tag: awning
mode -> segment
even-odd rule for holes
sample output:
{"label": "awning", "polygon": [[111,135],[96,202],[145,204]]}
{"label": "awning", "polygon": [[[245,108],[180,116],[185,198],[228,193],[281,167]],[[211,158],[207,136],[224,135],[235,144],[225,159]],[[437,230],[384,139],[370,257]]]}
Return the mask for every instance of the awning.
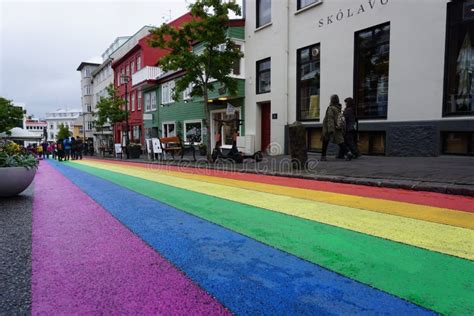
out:
{"label": "awning", "polygon": [[7,135],[7,133],[0,133],[0,138],[4,138],[12,140],[40,140],[44,138],[44,135],[40,135],[32,133],[26,130],[21,128],[16,127],[10,130],[11,134],[12,135]]}

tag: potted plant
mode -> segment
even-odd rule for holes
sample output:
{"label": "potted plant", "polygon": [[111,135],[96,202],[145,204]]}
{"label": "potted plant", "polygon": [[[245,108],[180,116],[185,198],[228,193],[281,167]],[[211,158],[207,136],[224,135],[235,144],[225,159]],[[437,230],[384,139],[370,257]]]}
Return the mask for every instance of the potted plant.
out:
{"label": "potted plant", "polygon": [[7,197],[14,196],[24,191],[32,182],[36,173],[38,162],[34,155],[28,152],[17,144],[9,141],[2,141],[0,144],[0,197]]}
{"label": "potted plant", "polygon": [[140,158],[141,152],[141,144],[137,142],[133,142],[129,144],[128,148],[130,156],[130,158],[135,159]]}
{"label": "potted plant", "polygon": [[202,143],[201,142],[198,146],[199,152],[201,156],[206,156],[207,152],[207,148],[206,144]]}

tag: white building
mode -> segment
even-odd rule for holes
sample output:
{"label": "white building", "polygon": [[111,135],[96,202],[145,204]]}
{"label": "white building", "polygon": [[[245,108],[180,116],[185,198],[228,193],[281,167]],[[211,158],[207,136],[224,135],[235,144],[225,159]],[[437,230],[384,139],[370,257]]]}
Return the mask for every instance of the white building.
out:
{"label": "white building", "polygon": [[93,142],[93,123],[94,119],[92,113],[93,92],[92,75],[93,71],[98,68],[100,64],[92,62],[82,62],[76,70],[81,72],[81,100],[83,120],[84,124],[86,141],[89,142]]}
{"label": "white building", "polygon": [[79,109],[73,109],[69,110],[59,109],[55,111],[47,113],[45,118],[47,125],[48,141],[52,141],[56,140],[56,137],[59,130],[59,126],[62,124],[68,128],[72,135],[74,123],[83,112]]}
{"label": "white building", "polygon": [[[102,55],[103,61],[92,73],[92,81],[93,93],[91,105],[91,111],[97,114],[97,110],[96,106],[101,97],[108,97],[107,87],[114,84],[114,78],[112,66],[112,60],[110,56],[128,40],[129,36],[123,36],[115,39],[115,40]],[[94,122],[92,126],[92,130],[94,142],[94,150],[98,153],[100,146],[110,146],[109,142],[112,142],[112,130],[110,125],[107,125],[99,129]],[[96,117],[93,117],[94,121]]]}
{"label": "white building", "polygon": [[322,122],[332,94],[338,94],[342,102],[347,97],[353,97],[356,103],[359,126],[359,146],[364,154],[381,154],[399,156],[433,156],[441,154],[473,154],[474,126],[474,82],[472,74],[474,70],[474,0],[434,0],[424,1],[392,0],[287,0],[283,1],[259,0],[248,0],[246,4],[246,103],[245,119],[246,135],[255,134],[257,147],[270,148],[270,153],[281,154],[288,150],[288,125],[296,121],[302,122],[307,128],[308,149],[319,151]]}
{"label": "white building", "polygon": [[[44,138],[45,133],[47,133],[47,129],[48,123],[45,121],[40,120],[36,118],[32,118],[30,119],[26,119],[25,122],[25,127],[24,127],[27,131],[36,135]],[[26,146],[30,143],[36,143],[34,142],[25,142],[25,146]]]}

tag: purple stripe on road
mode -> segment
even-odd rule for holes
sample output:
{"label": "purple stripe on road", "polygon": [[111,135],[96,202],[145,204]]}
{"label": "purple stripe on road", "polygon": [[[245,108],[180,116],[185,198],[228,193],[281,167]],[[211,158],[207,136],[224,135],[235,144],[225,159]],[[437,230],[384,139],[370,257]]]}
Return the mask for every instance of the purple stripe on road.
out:
{"label": "purple stripe on road", "polygon": [[[114,314],[199,314],[203,315],[218,314],[231,314],[223,306],[179,271],[109,214],[99,205],[61,174],[47,163],[42,162],[36,177],[33,207],[32,284],[32,314],[83,314],[87,313]],[[156,224],[143,222],[143,225]]]}

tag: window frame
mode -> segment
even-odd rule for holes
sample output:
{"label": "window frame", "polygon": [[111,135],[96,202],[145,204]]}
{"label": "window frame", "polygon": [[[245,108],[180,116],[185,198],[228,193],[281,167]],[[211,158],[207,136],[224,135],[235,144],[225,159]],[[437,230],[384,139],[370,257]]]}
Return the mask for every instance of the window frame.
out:
{"label": "window frame", "polygon": [[[386,120],[388,117],[388,103],[389,99],[387,99],[387,107],[385,115],[376,116],[359,116],[358,109],[358,99],[359,69],[359,59],[358,40],[358,36],[360,33],[369,31],[378,28],[382,28],[386,26],[390,26],[389,47],[389,62],[388,83],[390,80],[390,51],[392,31],[392,26],[390,21],[383,23],[366,28],[359,30],[354,33],[354,59],[353,82],[353,96],[355,103],[355,110],[357,119],[362,120]],[[390,84],[389,86],[388,95],[389,97],[390,89]]]}
{"label": "window frame", "polygon": [[297,0],[297,11],[302,10],[321,3],[323,1],[321,0],[313,0],[313,2],[304,6],[301,5],[302,0]]}
{"label": "window frame", "polygon": [[186,126],[187,124],[198,123],[201,125],[201,141],[199,142],[194,142],[191,144],[196,145],[202,144],[203,140],[203,137],[202,132],[203,126],[202,119],[196,119],[194,120],[187,120],[183,121],[183,141],[186,142],[190,143],[187,139]]}
{"label": "window frame", "polygon": [[[464,13],[464,5],[465,1],[454,1],[446,4],[446,27],[445,50],[445,63],[444,68],[443,91],[442,117],[470,117],[474,116],[474,110],[469,112],[448,112],[447,110],[448,106],[449,90],[450,85],[449,78],[450,59],[451,29],[460,25],[464,25],[470,23],[474,23],[474,20],[462,21],[462,16]],[[455,13],[451,12],[456,9],[461,10],[461,19],[459,20],[452,21],[452,18]],[[474,74],[472,79],[474,81]],[[461,6],[459,8],[455,6]],[[473,97],[473,103],[474,101],[474,95]],[[474,51],[474,46],[472,48]]]}
{"label": "window frame", "polygon": [[[296,61],[297,69],[296,80],[297,80],[296,84],[297,94],[296,106],[297,114],[297,118],[299,121],[310,122],[317,122],[321,121],[320,116],[316,119],[302,119],[300,108],[301,108],[301,93],[300,88],[301,82],[300,78],[301,72],[300,52],[306,49],[318,48],[319,50],[319,60],[320,74],[321,72],[321,43],[317,43],[297,49],[296,58],[297,56],[297,63]],[[318,96],[321,96],[321,82],[319,85],[320,95]],[[321,97],[319,101],[320,103],[320,110],[321,108]],[[312,62],[313,61],[309,61],[308,64]]]}
{"label": "window frame", "polygon": [[[271,57],[269,57],[256,61],[256,94],[260,94],[271,93]],[[262,73],[265,73],[268,72],[270,73],[270,88],[268,91],[260,92],[260,77]],[[264,70],[264,71],[259,70],[259,65],[264,63],[268,61],[270,61],[270,66],[268,70]]]}
{"label": "window frame", "polygon": [[261,6],[262,0],[256,0],[256,29],[257,29],[261,28],[272,23],[272,15],[271,8],[272,8],[271,4],[271,0],[270,1],[270,19],[269,21],[265,23],[261,23],[260,20],[260,16]]}

